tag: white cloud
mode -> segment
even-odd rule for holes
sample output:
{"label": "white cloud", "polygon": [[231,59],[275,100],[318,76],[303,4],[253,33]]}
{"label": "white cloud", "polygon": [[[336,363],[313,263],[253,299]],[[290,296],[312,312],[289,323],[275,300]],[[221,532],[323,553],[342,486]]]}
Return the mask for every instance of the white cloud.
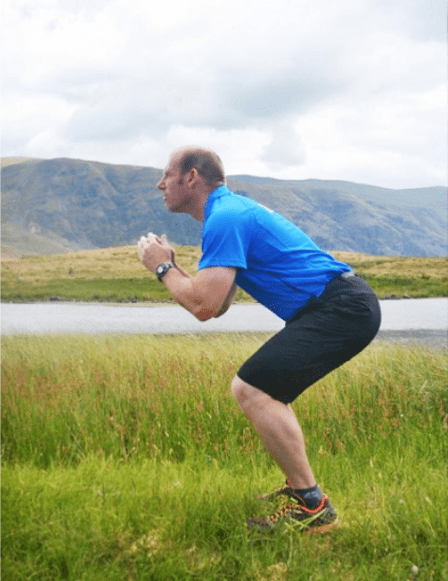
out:
{"label": "white cloud", "polygon": [[446,184],[446,138],[447,116],[446,109],[447,91],[444,85],[430,91],[414,94],[395,92],[375,95],[350,109],[344,100],[318,109],[298,121],[298,129],[303,137],[307,155],[306,169],[291,177],[302,179],[320,174],[322,179],[347,179],[347,175],[351,175],[350,181],[355,181],[391,187],[418,187]]}
{"label": "white cloud", "polygon": [[115,0],[5,0],[3,10],[3,155],[64,156],[163,167],[171,150],[186,143],[199,143],[216,148],[226,163],[228,173],[249,173],[284,178],[316,177],[355,180],[395,187],[431,185],[446,180],[446,85],[445,2],[440,0],[324,0],[311,6],[303,0],[217,0],[213,3],[204,0],[151,2]]}

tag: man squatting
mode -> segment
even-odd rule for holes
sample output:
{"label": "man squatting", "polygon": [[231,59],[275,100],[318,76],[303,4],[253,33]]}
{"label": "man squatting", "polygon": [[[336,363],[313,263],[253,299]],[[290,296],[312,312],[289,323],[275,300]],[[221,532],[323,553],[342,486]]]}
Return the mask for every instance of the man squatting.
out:
{"label": "man squatting", "polygon": [[163,282],[176,301],[201,321],[223,315],[230,307],[238,286],[285,321],[285,327],[270,339],[242,365],[232,381],[232,392],[242,411],[250,421],[267,449],[287,477],[286,484],[264,497],[279,499],[280,507],[273,515],[248,519],[249,526],[270,529],[283,520],[297,523],[302,530],[324,530],[336,524],[337,515],[329,499],[319,488],[308,460],[302,430],[290,405],[305,389],[364,349],[377,334],[381,318],[379,301],[368,285],[346,265],[318,248],[306,234],[285,218],[250,199],[235,194],[227,188],[223,165],[217,154],[203,147],[184,147],[174,152],[158,185],[169,212],[186,213],[203,222],[202,253],[196,276],[191,276],[176,262],[174,249],[162,238],[151,233],[139,240],[138,251],[141,262]]}

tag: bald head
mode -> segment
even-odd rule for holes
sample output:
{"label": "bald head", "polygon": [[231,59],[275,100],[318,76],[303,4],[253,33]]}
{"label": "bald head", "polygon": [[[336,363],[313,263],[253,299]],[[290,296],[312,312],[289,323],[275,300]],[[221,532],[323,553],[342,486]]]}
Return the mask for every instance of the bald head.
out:
{"label": "bald head", "polygon": [[172,159],[176,158],[180,170],[182,175],[194,169],[202,176],[209,186],[216,187],[225,183],[225,174],[223,165],[221,160],[217,154],[211,150],[207,148],[195,146],[188,146],[176,150],[173,155]]}

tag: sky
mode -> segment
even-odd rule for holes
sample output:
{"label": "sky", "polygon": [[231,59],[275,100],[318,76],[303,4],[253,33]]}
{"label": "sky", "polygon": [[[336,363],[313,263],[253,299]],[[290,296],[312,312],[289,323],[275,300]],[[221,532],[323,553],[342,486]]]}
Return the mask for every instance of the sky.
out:
{"label": "sky", "polygon": [[446,0],[276,0],[45,0],[2,0],[2,146],[1,157],[71,158],[164,168],[173,149],[186,145],[201,145],[214,149],[222,159],[228,175],[245,174],[282,179],[310,179],[343,180],[392,188],[413,188],[447,184],[447,25]]}

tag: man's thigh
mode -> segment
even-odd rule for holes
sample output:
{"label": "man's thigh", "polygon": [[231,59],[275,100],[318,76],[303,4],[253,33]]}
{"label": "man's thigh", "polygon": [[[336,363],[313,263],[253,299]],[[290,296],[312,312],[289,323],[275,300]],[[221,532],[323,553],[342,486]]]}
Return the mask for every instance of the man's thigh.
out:
{"label": "man's thigh", "polygon": [[378,317],[368,309],[360,313],[358,307],[354,313],[344,305],[344,299],[329,303],[321,303],[316,299],[315,306],[296,319],[269,340],[243,364],[237,374],[241,379],[285,403],[290,403],[308,387],[356,355],[374,338],[379,326]]}

